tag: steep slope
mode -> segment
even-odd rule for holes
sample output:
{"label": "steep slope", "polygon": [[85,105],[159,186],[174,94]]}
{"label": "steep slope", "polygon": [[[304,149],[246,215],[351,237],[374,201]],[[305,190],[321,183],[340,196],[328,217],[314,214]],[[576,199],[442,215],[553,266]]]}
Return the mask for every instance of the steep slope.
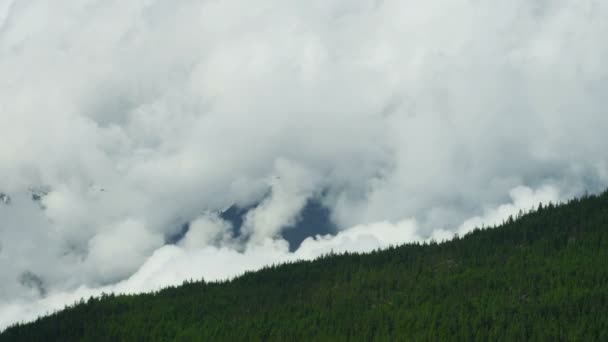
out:
{"label": "steep slope", "polygon": [[275,266],[244,275],[230,282],[216,283],[193,282],[151,294],[131,296],[105,296],[100,299],[91,299],[29,324],[13,326],[0,334],[0,341],[155,340],[161,341],[174,340],[387,340],[608,340],[608,320],[604,317],[608,309],[608,192],[598,196],[590,196],[557,206],[550,205],[491,229],[477,230],[464,237],[442,244],[407,245],[365,255],[330,255],[314,261]]}

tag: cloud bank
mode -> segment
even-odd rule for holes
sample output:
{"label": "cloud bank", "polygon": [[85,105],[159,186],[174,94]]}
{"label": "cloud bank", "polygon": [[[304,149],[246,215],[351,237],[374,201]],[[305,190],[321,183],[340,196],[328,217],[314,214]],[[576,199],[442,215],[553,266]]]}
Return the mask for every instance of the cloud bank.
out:
{"label": "cloud bank", "polygon": [[[603,37],[608,30],[608,3],[589,0],[515,0],[503,4],[466,1],[340,0],[323,1],[163,0],[122,1],[112,0],[0,0],[0,308],[1,326],[45,312],[87,294],[102,291],[143,291],[191,278],[221,279],[274,262],[313,258],[329,249],[362,251],[410,241],[447,238],[481,224],[491,224],[541,201],[555,201],[589,191],[596,192],[608,185],[608,140],[602,138],[607,127],[608,43]],[[311,198],[325,205],[340,232],[334,236],[310,237],[292,253],[280,233],[300,220],[301,211]],[[239,234],[218,214],[232,205],[249,208]],[[186,222],[191,227],[178,242],[170,243]]]}

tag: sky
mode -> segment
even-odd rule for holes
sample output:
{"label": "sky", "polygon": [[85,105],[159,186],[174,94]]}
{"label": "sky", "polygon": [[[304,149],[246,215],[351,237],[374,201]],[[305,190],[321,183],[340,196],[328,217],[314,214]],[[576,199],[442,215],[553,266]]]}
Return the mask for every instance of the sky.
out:
{"label": "sky", "polygon": [[[467,0],[259,0],[0,0],[0,329],[18,321],[26,321],[100,292],[138,293],[181,282],[185,279],[223,280],[273,263],[313,258],[331,251],[366,251],[409,242],[442,241],[484,225],[491,226],[538,205],[601,191],[608,186],[608,113],[608,39],[608,2],[597,0],[515,0],[499,2]],[[312,202],[325,208],[336,233],[316,236],[315,230],[296,248],[283,238],[286,230],[301,228],[303,209]],[[240,227],[222,215],[229,207],[244,209]]]}

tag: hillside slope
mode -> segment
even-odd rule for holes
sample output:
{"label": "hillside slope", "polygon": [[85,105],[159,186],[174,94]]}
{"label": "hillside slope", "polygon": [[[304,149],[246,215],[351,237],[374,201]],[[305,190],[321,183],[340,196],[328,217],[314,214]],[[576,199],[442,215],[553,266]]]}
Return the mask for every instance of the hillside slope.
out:
{"label": "hillside slope", "polygon": [[92,299],[30,324],[13,326],[0,334],[0,341],[55,341],[100,340],[110,341],[231,340],[387,340],[608,340],[608,226],[608,192],[598,196],[590,196],[557,206],[549,205],[492,229],[478,230],[447,243],[424,245],[407,245],[365,255],[333,255],[311,262],[302,262],[267,268],[224,283],[196,282],[150,294],[130,296],[106,296],[100,299]]}

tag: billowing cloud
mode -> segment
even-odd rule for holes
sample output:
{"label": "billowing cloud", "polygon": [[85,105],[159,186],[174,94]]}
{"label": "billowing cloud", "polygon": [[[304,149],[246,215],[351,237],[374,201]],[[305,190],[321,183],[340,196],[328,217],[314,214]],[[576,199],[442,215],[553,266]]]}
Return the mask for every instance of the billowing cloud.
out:
{"label": "billowing cloud", "polygon": [[416,235],[416,222],[408,220],[394,224],[387,222],[357,226],[333,235],[310,237],[293,253],[289,252],[286,241],[269,239],[250,245],[242,252],[229,247],[219,247],[211,245],[193,246],[191,233],[200,234],[199,229],[209,228],[215,224],[223,225],[217,219],[208,217],[199,219],[186,237],[186,243],[181,246],[165,246],[156,250],[134,274],[123,281],[108,286],[96,287],[81,286],[68,292],[62,291],[53,293],[49,296],[36,301],[28,301],[16,300],[0,307],[0,327],[15,321],[31,320],[39,315],[59,309],[82,298],[113,292],[120,293],[135,293],[155,290],[171,285],[179,284],[186,280],[203,278],[208,281],[228,279],[250,270],[255,270],[267,265],[300,260],[310,260],[325,254],[349,251],[356,252],[369,252],[373,250],[407,242],[424,241]]}
{"label": "billowing cloud", "polygon": [[[211,281],[230,279],[247,271],[257,270],[267,265],[304,260],[311,260],[330,253],[354,252],[367,253],[376,250],[407,243],[422,243],[432,241],[441,241],[451,239],[455,232],[438,229],[433,232],[430,237],[424,238],[418,235],[419,227],[415,220],[408,219],[393,223],[387,221],[354,226],[339,232],[335,235],[317,235],[306,238],[297,250],[290,252],[286,241],[278,239],[267,239],[248,244],[244,250],[238,250],[229,241],[225,233],[231,230],[228,224],[214,215],[206,215],[195,220],[182,242],[177,245],[169,245],[156,249],[134,274],[115,284],[97,287],[82,286],[66,291],[55,291],[50,295],[37,300],[20,299],[11,301],[0,307],[0,327],[6,326],[11,322],[32,320],[40,315],[58,310],[81,299],[108,293],[137,293],[156,290],[191,279]],[[530,210],[540,203],[559,202],[558,193],[550,187],[534,190],[524,187],[518,187],[511,191],[511,202],[502,204],[496,208],[488,208],[484,217],[473,217],[462,224],[456,233],[465,234],[473,228],[500,222],[522,210]],[[32,291],[39,291],[36,287]],[[224,237],[218,240],[219,235]]]}
{"label": "billowing cloud", "polygon": [[484,215],[473,217],[465,221],[459,228],[457,232],[460,234],[465,234],[476,228],[487,226],[493,226],[498,225],[506,221],[509,217],[516,218],[517,216],[538,208],[539,204],[556,203],[560,203],[560,198],[559,194],[555,188],[549,186],[545,186],[535,191],[529,188],[519,186],[510,191],[512,203],[503,204],[496,208],[491,208],[484,210]]}
{"label": "billowing cloud", "polygon": [[[45,311],[91,290],[142,291],[191,277],[223,278],[273,262],[312,258],[329,249],[362,251],[408,241],[448,238],[480,224],[492,224],[542,201],[555,201],[608,186],[608,140],[602,139],[608,123],[605,113],[608,82],[607,4],[590,0],[515,0],[501,4],[469,1],[335,0],[246,2],[242,0],[203,1],[33,0],[0,0],[0,315],[4,324]],[[280,234],[300,221],[303,207],[312,199],[326,207],[339,231],[335,236],[311,237],[291,252]],[[221,218],[222,211],[234,205],[248,209],[239,228]]]}

